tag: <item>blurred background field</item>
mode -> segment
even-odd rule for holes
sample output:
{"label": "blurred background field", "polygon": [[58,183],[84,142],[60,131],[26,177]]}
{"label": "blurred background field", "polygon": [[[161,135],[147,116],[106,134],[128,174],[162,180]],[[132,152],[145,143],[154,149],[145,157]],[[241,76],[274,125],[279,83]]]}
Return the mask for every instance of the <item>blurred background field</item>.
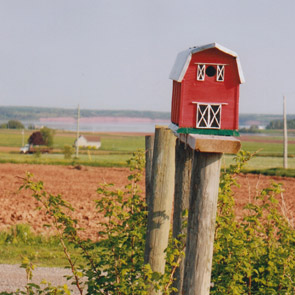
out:
{"label": "blurred background field", "polygon": [[[68,131],[55,131],[53,149],[51,153],[36,156],[36,154],[20,154],[19,150],[22,145],[27,143],[28,138],[32,132],[31,130],[25,130],[23,135],[22,130],[0,130],[0,162],[43,164],[58,164],[63,165],[80,164],[94,166],[125,166],[132,153],[138,149],[144,149],[144,135],[122,134],[111,133],[107,134],[103,133],[82,133],[85,135],[95,135],[100,137],[101,141],[101,148],[97,150],[93,149],[80,148],[78,160],[75,158],[74,143],[76,139],[76,133]],[[73,156],[69,159],[64,159],[63,149],[67,144],[73,148]]]}
{"label": "blurred background field", "polygon": [[[20,147],[27,142],[32,130],[14,130],[2,129],[0,132],[0,162],[43,164],[50,164],[71,165],[80,164],[92,166],[103,166],[107,167],[116,166],[125,166],[127,161],[133,152],[139,149],[144,149],[145,139],[145,134],[127,133],[101,133],[85,132],[84,135],[95,135],[100,137],[101,141],[101,148],[97,150],[91,149],[79,149],[79,156],[77,160],[74,153],[70,159],[64,159],[63,149],[65,145],[72,146],[74,151],[74,144],[76,137],[76,132],[56,130],[54,137],[54,143],[52,152],[48,154],[42,154],[38,157],[34,154],[19,154]],[[251,171],[276,168],[283,168],[283,142],[282,131],[275,132],[272,130],[262,135],[256,135],[244,134],[240,137],[242,144],[242,149],[256,154],[247,165],[247,170]],[[292,132],[289,136],[288,152],[289,156],[288,161],[288,169],[295,169],[295,136]],[[234,155],[224,155],[223,162],[223,168],[233,163]]]}

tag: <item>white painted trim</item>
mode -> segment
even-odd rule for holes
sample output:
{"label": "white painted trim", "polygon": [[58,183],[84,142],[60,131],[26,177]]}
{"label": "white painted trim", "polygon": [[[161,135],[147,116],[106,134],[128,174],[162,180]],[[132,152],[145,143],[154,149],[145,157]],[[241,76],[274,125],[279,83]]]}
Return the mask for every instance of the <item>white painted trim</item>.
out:
{"label": "white painted trim", "polygon": [[190,49],[189,49],[179,53],[176,58],[176,60],[169,76],[170,79],[179,82],[181,82],[186,72],[192,57],[191,52],[190,54]]}
{"label": "white painted trim", "polygon": [[215,66],[219,65],[228,66],[228,64],[214,63],[209,63],[205,62],[201,63],[202,62],[198,63],[193,63],[199,65],[199,64],[210,65],[217,65]]}
{"label": "white painted trim", "polygon": [[228,105],[228,103],[224,103],[212,102],[197,102],[193,101],[192,104],[208,104],[215,105],[213,104],[220,105]]}
{"label": "white painted trim", "polygon": [[[222,104],[213,103],[211,104],[202,103],[198,103],[196,113],[196,128],[203,129],[221,129],[222,108]],[[202,112],[199,106],[202,105],[206,106],[205,110]],[[215,120],[218,126],[219,127],[213,127],[212,124],[214,120]],[[218,108],[216,112],[213,110],[212,106],[218,106]],[[200,126],[200,124],[202,121],[204,122],[206,126]],[[218,114],[219,112],[219,122],[217,119],[216,114]],[[205,116],[204,116],[207,111],[208,117],[207,119]],[[213,115],[212,119],[211,117],[211,110],[213,114]],[[201,117],[199,119],[199,110],[200,112]]]}
{"label": "white painted trim", "polygon": [[169,76],[170,79],[181,83],[186,72],[192,57],[192,54],[213,48],[216,48],[221,51],[234,57],[236,61],[239,76],[241,84],[245,82],[245,81],[238,55],[233,51],[224,47],[217,43],[213,43],[202,46],[190,48],[184,51],[180,52],[177,56],[173,67]]}
{"label": "white painted trim", "polygon": [[225,66],[223,65],[217,65],[216,81],[219,82],[224,82],[225,72]]}
{"label": "white painted trim", "polygon": [[203,81],[205,80],[205,76],[206,66],[205,64],[198,64],[197,71],[197,81]]}

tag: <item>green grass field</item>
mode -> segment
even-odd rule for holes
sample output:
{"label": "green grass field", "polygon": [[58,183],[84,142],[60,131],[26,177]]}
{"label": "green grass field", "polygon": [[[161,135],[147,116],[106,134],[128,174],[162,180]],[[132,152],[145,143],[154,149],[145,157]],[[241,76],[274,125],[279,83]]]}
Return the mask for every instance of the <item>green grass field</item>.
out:
{"label": "green grass field", "polygon": [[[138,149],[144,149],[144,136],[135,136],[135,135],[96,133],[101,139],[102,145],[99,150],[80,150],[79,159],[75,159],[65,160],[62,150],[65,145],[69,145],[73,146],[76,136],[76,132],[62,131],[56,130],[54,138],[54,153],[48,154],[42,154],[39,159],[34,155],[22,155],[18,153],[18,148],[20,148],[23,141],[26,142],[32,131],[26,129],[23,137],[22,130],[8,130],[2,129],[0,132],[0,147],[13,147],[15,152],[0,151],[0,162],[47,164],[72,165],[77,164],[97,166],[125,166],[132,153]],[[266,136],[247,136],[248,140],[242,142],[242,149],[246,150],[252,153],[259,151],[255,157],[249,162],[247,166],[249,170],[279,168],[283,167],[283,147],[282,138],[278,132],[276,133],[267,132]],[[295,169],[295,144],[290,142],[288,147],[289,157],[288,164],[290,169]],[[228,165],[234,156],[224,155],[224,165]],[[295,141],[294,133],[289,137],[289,141]],[[280,140],[280,143],[274,142],[270,142]],[[256,140],[262,140],[266,142],[260,142]]]}
{"label": "green grass field", "polygon": [[[258,142],[252,141],[254,142],[242,142],[242,149],[246,150],[253,153],[259,150],[259,154],[267,156],[275,155],[276,156],[283,156],[283,143],[276,143]],[[289,143],[288,148],[289,155],[294,156],[295,156],[295,144],[290,144]]]}
{"label": "green grass field", "polygon": [[[6,263],[9,264],[21,264],[23,257],[28,257],[31,261],[39,266],[55,266],[64,267],[68,265],[67,261],[64,254],[63,249],[58,238],[54,236],[45,237],[45,236],[32,233],[29,226],[24,224],[18,224],[5,231],[0,232],[0,264]],[[78,263],[81,262],[79,252],[71,246],[67,246],[71,252],[71,255]]]}
{"label": "green grass field", "polygon": [[[283,158],[281,157],[270,157],[262,156],[264,157],[257,156],[255,156],[247,163],[245,168],[248,170],[260,169],[281,168],[283,167]],[[227,167],[234,162],[233,160],[234,156],[232,155],[225,155],[223,156],[222,165],[223,167]],[[288,158],[288,168],[293,169],[295,169],[295,158]]]}
{"label": "green grass field", "polygon": [[144,149],[144,136],[141,136],[97,133],[96,135],[100,136],[102,144],[100,150],[90,150],[80,149],[78,159],[74,159],[74,156],[68,160],[64,159],[63,150],[63,146],[68,145],[73,146],[76,136],[75,132],[56,131],[54,138],[53,153],[40,155],[40,157],[36,157],[36,155],[23,155],[18,153],[18,150],[22,145],[23,140],[26,143],[32,131],[25,130],[24,138],[21,130],[0,130],[0,147],[11,147],[15,150],[10,152],[4,151],[0,152],[0,162],[4,163],[8,162],[15,163],[50,164],[65,165],[78,164],[96,166],[126,166],[126,161],[129,159],[133,152],[139,149]]}

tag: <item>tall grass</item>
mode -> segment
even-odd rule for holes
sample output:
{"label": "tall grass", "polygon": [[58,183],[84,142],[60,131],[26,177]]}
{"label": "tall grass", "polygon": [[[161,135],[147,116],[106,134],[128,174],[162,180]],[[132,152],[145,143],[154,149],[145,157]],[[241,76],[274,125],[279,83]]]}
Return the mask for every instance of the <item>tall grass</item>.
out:
{"label": "tall grass", "polygon": [[[0,231],[0,263],[15,264],[20,264],[22,260],[22,257],[26,256],[39,265],[37,266],[66,266],[67,264],[59,239],[55,236],[46,236],[39,234],[34,234],[28,225],[24,224],[18,224],[5,231]],[[79,253],[69,245],[74,256],[79,261]]]}

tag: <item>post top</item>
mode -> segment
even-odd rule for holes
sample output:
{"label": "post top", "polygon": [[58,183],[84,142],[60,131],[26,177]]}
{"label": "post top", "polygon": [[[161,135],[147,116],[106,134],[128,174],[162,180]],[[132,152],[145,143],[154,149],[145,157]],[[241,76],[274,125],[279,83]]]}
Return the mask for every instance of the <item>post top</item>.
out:
{"label": "post top", "polygon": [[212,135],[190,134],[178,134],[174,133],[180,140],[188,145],[192,149],[201,152],[214,153],[218,153],[237,154],[241,147],[241,143],[240,140],[232,136],[218,136]]}

